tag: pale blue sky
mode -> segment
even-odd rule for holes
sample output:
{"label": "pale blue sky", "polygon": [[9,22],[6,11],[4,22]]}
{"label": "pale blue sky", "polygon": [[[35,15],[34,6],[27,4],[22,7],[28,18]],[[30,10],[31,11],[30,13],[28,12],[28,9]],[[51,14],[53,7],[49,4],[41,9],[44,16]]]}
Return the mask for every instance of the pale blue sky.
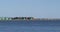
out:
{"label": "pale blue sky", "polygon": [[60,18],[60,0],[0,0],[0,16],[3,17],[1,16],[5,17],[9,17],[22,16],[30,16],[43,18]]}

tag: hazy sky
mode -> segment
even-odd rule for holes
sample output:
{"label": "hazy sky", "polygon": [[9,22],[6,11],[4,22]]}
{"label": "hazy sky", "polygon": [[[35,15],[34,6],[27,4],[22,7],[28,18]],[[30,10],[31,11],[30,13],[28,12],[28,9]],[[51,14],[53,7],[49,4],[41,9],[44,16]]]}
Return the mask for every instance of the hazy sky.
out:
{"label": "hazy sky", "polygon": [[0,0],[0,16],[3,17],[1,16],[5,17],[9,17],[22,16],[30,16],[43,18],[60,18],[60,0]]}

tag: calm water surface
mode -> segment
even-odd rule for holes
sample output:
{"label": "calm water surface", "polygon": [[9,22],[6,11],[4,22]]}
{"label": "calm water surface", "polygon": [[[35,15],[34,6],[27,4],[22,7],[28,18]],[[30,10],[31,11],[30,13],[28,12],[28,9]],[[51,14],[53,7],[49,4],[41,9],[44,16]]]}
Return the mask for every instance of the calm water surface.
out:
{"label": "calm water surface", "polygon": [[0,21],[0,32],[60,32],[60,20],[58,21],[42,21],[38,20],[36,21]]}

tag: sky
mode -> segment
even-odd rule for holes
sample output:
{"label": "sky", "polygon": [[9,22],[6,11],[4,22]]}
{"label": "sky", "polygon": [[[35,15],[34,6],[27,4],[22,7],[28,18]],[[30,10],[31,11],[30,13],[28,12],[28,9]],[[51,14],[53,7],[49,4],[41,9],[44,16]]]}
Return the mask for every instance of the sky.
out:
{"label": "sky", "polygon": [[60,18],[60,0],[0,0],[0,17],[19,17],[17,16],[24,17],[32,17],[45,18]]}

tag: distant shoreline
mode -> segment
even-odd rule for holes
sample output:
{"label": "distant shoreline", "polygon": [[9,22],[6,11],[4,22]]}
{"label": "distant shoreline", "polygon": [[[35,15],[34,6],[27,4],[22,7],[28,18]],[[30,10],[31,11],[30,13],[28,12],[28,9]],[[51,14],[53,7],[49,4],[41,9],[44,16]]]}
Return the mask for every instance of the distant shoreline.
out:
{"label": "distant shoreline", "polygon": [[28,17],[0,17],[0,20],[28,20],[26,21],[31,20],[60,20],[60,18],[40,18]]}

